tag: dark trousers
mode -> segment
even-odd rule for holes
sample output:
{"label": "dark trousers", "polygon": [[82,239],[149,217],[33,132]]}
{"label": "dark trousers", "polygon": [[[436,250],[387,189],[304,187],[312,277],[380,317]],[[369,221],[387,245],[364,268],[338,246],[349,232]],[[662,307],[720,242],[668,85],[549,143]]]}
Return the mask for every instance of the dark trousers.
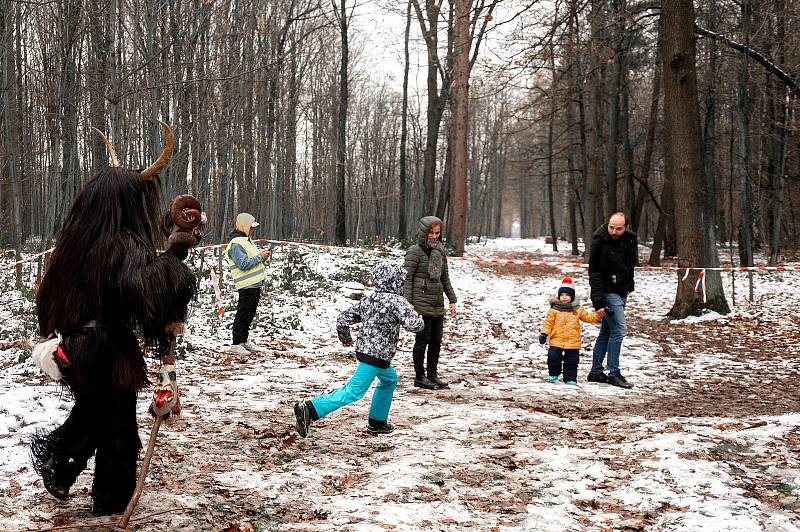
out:
{"label": "dark trousers", "polygon": [[237,305],[237,309],[233,324],[232,331],[233,335],[232,344],[235,345],[243,343],[248,340],[249,332],[249,328],[256,314],[257,305],[260,298],[261,288],[256,286],[255,288],[245,288],[238,290],[239,298]]}
{"label": "dark trousers", "polygon": [[562,372],[562,362],[563,364],[563,377],[564,381],[577,381],[577,373],[579,357],[579,353],[578,349],[564,349],[551,346],[548,351],[548,368],[550,376],[559,376]]}
{"label": "dark trousers", "polygon": [[413,359],[417,379],[426,376],[425,365],[425,354],[427,346],[427,377],[436,377],[443,333],[443,317],[423,317],[425,328],[416,334],[416,338],[413,350]]}

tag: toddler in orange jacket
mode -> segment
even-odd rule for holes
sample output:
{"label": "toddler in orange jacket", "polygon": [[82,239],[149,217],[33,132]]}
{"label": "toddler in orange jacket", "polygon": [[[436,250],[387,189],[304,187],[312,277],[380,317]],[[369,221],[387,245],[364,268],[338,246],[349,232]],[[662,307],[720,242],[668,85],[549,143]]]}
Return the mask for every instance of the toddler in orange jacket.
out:
{"label": "toddler in orange jacket", "polygon": [[567,277],[562,280],[562,284],[555,299],[551,298],[551,307],[546,316],[539,339],[541,345],[549,341],[548,358],[549,382],[556,382],[563,369],[563,378],[565,383],[571,385],[577,385],[577,372],[581,342],[581,321],[589,323],[599,323],[605,314],[603,309],[593,312],[589,312],[576,300],[571,278]]}

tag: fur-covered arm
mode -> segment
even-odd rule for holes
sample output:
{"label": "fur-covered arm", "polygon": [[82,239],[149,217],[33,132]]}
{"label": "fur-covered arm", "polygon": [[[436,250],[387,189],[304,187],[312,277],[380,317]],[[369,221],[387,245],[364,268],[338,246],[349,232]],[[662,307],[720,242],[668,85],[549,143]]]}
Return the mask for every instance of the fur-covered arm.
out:
{"label": "fur-covered arm", "polygon": [[197,281],[193,272],[180,260],[172,254],[164,253],[155,258],[142,272],[141,283],[141,294],[143,306],[140,318],[146,336],[161,337],[166,334],[165,327],[170,322],[185,322],[189,303],[197,291]]}

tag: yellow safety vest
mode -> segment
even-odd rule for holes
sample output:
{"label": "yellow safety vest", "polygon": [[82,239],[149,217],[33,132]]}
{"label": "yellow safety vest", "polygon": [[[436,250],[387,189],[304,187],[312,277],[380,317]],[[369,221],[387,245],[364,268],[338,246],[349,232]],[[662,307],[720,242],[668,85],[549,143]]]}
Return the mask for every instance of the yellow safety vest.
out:
{"label": "yellow safety vest", "polygon": [[258,284],[266,279],[266,271],[263,262],[260,262],[248,270],[240,270],[231,258],[230,253],[230,249],[233,244],[238,244],[243,248],[249,258],[259,255],[259,251],[256,245],[248,238],[243,236],[233,238],[226,247],[226,258],[229,265],[236,290],[249,287]]}

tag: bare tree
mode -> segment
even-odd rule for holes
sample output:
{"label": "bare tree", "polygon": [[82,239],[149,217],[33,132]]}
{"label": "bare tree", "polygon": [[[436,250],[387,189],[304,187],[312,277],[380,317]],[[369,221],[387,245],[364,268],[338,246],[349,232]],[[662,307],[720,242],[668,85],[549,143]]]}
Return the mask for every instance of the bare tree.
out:
{"label": "bare tree", "polygon": [[466,235],[468,146],[469,116],[470,39],[470,0],[455,0],[453,80],[453,124],[452,133],[453,143],[452,160],[453,192],[453,221],[451,235],[456,257],[463,255]]}
{"label": "bare tree", "polygon": [[404,35],[404,67],[402,97],[402,115],[400,149],[399,160],[399,176],[400,198],[398,212],[398,237],[402,239],[406,237],[408,233],[406,216],[408,205],[407,160],[408,114],[408,90],[410,59],[409,48],[409,41],[411,21],[412,0],[408,0],[406,12],[406,23]]}
{"label": "bare tree", "polygon": [[349,58],[348,37],[348,18],[346,0],[340,0],[339,7],[334,2],[334,7],[337,11],[337,16],[341,37],[341,57],[339,78],[340,84],[338,114],[338,129],[336,161],[336,241],[343,245],[347,242],[345,199],[345,178],[346,166],[347,132],[348,84],[348,62]]}
{"label": "bare tree", "polygon": [[[703,190],[702,137],[697,93],[695,40],[693,35],[694,11],[692,0],[665,0],[662,6],[661,21],[663,25],[664,45],[663,53],[664,79],[665,151],[665,166],[674,181],[680,180],[683,186],[675,188],[676,227],[679,258],[679,266],[690,268],[703,264],[704,257],[703,240],[697,234],[698,229],[702,230]],[[675,302],[670,312],[671,316],[679,319],[698,312],[703,308],[710,308],[725,313],[730,312],[720,283],[708,284],[705,295],[694,290],[695,283],[682,281],[683,272],[678,272],[678,285]],[[704,275],[720,277],[718,271],[707,271]],[[700,269],[691,270],[695,276],[702,274]]]}

